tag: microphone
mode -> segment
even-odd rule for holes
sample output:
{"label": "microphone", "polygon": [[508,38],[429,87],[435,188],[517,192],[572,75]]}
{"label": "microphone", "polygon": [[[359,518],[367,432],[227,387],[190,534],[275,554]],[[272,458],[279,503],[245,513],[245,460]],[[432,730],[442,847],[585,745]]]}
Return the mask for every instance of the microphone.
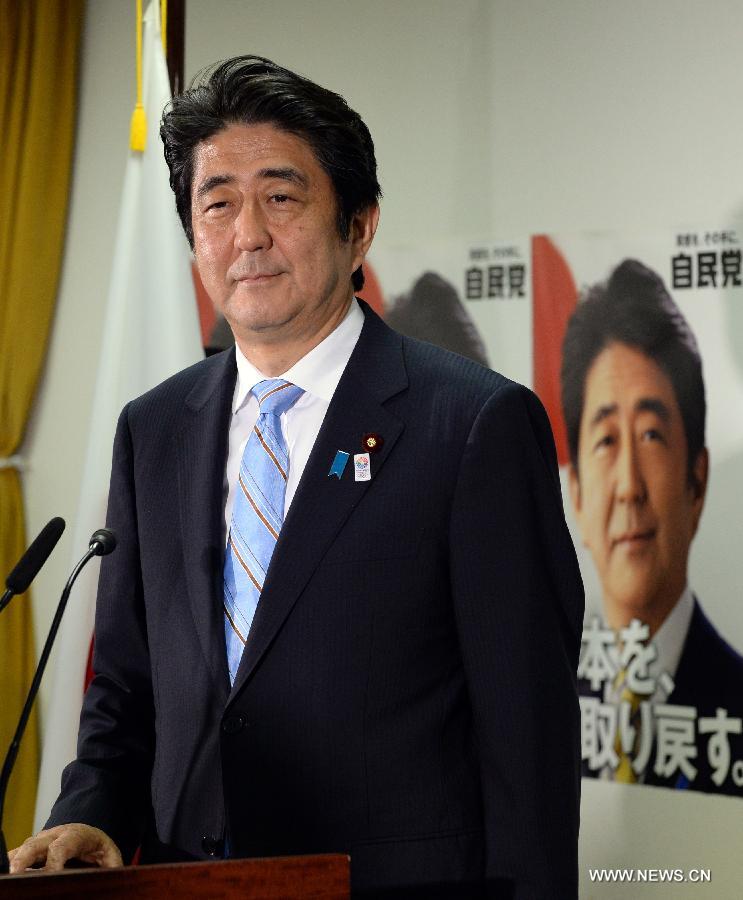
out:
{"label": "microphone", "polygon": [[[75,567],[64,588],[45,643],[12,741],[8,750],[0,776],[0,874],[6,874],[10,871],[6,844],[2,828],[2,821],[5,798],[9,782],[16,759],[19,747],[33,704],[38,692],[43,674],[73,585],[84,566],[95,556],[106,556],[115,549],[117,540],[114,532],[108,529],[100,529],[91,536],[88,550]],[[43,563],[43,558],[37,569],[33,572],[32,577]],[[39,543],[41,534],[34,543]],[[24,557],[29,555],[31,547]]]}
{"label": "microphone", "polygon": [[13,596],[24,593],[28,588],[50,555],[60,538],[65,528],[65,520],[59,517],[55,517],[45,526],[23,555],[6,579],[6,590],[0,599],[0,611],[6,607]]}
{"label": "microphone", "polygon": [[89,549],[97,556],[103,556],[107,555],[113,551],[117,544],[117,538],[113,531],[104,528],[97,531],[90,538]]}

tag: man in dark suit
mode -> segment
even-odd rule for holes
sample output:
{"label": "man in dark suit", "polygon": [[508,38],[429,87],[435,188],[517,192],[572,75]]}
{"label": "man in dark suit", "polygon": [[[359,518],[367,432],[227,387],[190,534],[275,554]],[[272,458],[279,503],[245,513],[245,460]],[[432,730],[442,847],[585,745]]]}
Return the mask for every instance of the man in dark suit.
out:
{"label": "man in dark suit", "polygon": [[[124,408],[115,441],[108,519],[120,545],[102,570],[96,618],[95,677],[86,695],[76,761],[69,766],[46,829],[13,854],[14,871],[39,860],[54,868],[73,855],[113,866],[142,846],[142,861],[349,851],[354,891],[530,898],[577,897],[577,838],[579,803],[578,710],[575,678],[583,598],[574,552],[564,523],[552,436],[542,407],[532,393],[475,363],[396,333],[353,297],[377,222],[379,189],[371,137],[361,119],[336,95],[262,58],[228,60],[173,102],[161,126],[176,202],[205,286],[234,331],[237,346],[177,375]],[[274,540],[267,559],[246,533],[255,526],[258,541]],[[268,487],[252,467],[257,457],[273,479]],[[291,398],[279,412],[265,412],[283,394]]]}
{"label": "man in dark suit", "polygon": [[[637,261],[624,260],[606,282],[590,288],[568,325],[563,347],[562,380],[563,406],[571,454],[570,491],[583,540],[591,553],[601,579],[604,609],[609,627],[619,635],[617,652],[625,657],[599,686],[599,679],[581,681],[584,720],[598,713],[598,700],[631,711],[615,742],[609,739],[603,752],[589,744],[584,749],[586,775],[606,774],[619,780],[728,793],[743,793],[743,747],[743,660],[714,629],[688,585],[688,557],[702,512],[708,476],[708,452],[705,446],[705,395],[700,354],[692,332],[659,276]],[[580,673],[595,676],[591,659],[584,657]],[[586,720],[584,734],[594,733]]]}

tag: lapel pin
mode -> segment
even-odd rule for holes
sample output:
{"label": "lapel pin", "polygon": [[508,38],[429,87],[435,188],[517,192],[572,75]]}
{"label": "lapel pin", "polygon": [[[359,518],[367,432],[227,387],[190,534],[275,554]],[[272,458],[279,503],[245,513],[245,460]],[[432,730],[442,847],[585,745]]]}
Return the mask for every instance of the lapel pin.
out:
{"label": "lapel pin", "polygon": [[362,447],[365,452],[370,454],[375,453],[381,450],[384,444],[384,441],[381,435],[371,432],[369,433],[365,433],[362,437]]}
{"label": "lapel pin", "polygon": [[369,481],[371,477],[370,464],[370,454],[367,453],[354,454],[354,465],[355,481],[359,482],[364,481]]}
{"label": "lapel pin", "polygon": [[348,452],[338,450],[336,453],[328,475],[328,477],[335,475],[340,480],[343,474],[345,467],[350,455]]}

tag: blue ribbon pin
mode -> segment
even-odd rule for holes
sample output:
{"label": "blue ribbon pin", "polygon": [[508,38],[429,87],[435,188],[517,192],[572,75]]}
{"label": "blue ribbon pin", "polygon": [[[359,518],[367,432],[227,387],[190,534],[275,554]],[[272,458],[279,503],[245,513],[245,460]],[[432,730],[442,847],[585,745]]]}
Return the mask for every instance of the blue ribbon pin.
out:
{"label": "blue ribbon pin", "polygon": [[350,454],[339,449],[336,454],[329,472],[328,477],[335,475],[339,479],[342,477],[346,464],[349,458]]}

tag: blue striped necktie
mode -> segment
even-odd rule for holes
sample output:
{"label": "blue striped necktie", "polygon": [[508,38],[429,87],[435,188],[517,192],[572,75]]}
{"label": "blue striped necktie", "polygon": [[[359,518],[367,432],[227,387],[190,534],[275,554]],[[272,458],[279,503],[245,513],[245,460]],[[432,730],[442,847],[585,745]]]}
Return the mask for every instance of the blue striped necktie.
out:
{"label": "blue striped necktie", "polygon": [[289,461],[287,448],[281,430],[280,415],[291,407],[305,391],[281,379],[263,380],[252,388],[252,392],[259,402],[260,412],[243,454],[236,488],[224,568],[224,595],[225,631],[230,683],[234,683],[239,664],[284,517],[285,495]]}

